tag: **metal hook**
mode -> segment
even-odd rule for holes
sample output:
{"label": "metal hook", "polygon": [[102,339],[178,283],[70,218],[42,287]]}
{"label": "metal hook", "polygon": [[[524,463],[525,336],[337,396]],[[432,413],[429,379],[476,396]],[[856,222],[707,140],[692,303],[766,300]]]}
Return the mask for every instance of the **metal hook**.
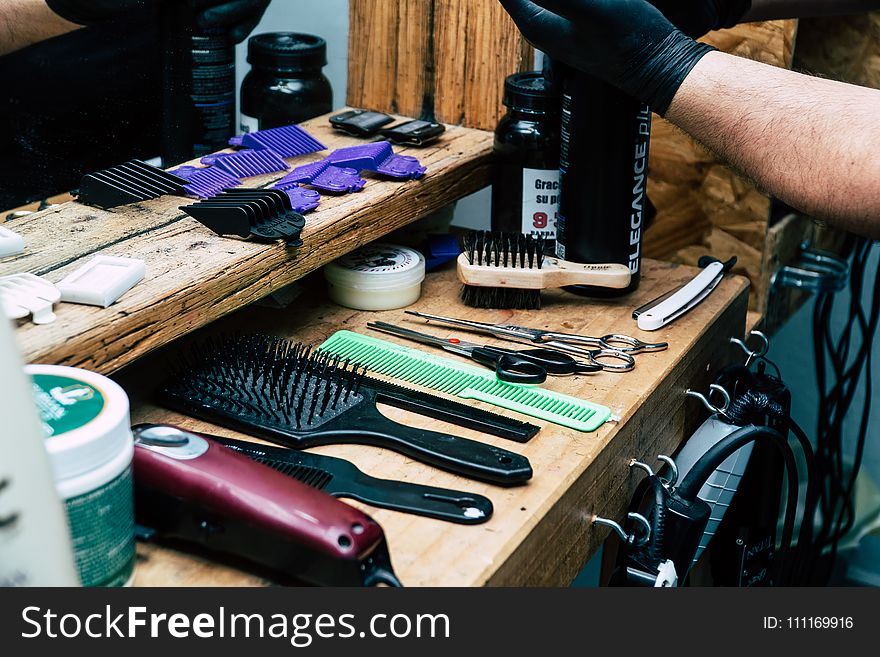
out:
{"label": "metal hook", "polygon": [[644,545],[650,540],[651,532],[651,528],[647,519],[641,514],[631,512],[627,514],[627,518],[640,524],[644,531],[644,535],[641,539],[637,539],[635,534],[628,534],[618,522],[597,516],[594,516],[592,523],[597,524],[611,528],[620,538],[624,542],[635,547],[639,547]]}
{"label": "metal hook", "polygon": [[712,391],[717,392],[722,396],[724,403],[721,407],[715,405],[703,394],[693,390],[687,389],[685,395],[696,398],[700,400],[710,413],[721,415],[726,417],[726,412],[729,407],[731,400],[729,393],[721,386],[717,384],[710,384],[710,397]]}
{"label": "metal hook", "polygon": [[744,351],[747,356],[745,366],[747,367],[757,358],[763,358],[768,353],[770,345],[768,337],[763,332],[756,330],[751,330],[748,337],[756,337],[761,341],[761,345],[758,351],[754,351],[749,348],[745,342],[737,338],[730,338],[730,343],[736,344]]}
{"label": "metal hook", "polygon": [[646,464],[635,459],[631,459],[628,465],[632,468],[634,467],[643,470],[649,476],[654,476],[653,470]]}
{"label": "metal hook", "polygon": [[670,468],[669,477],[667,478],[660,478],[661,483],[668,489],[674,487],[678,480],[679,474],[678,469],[673,459],[666,455],[658,455],[657,459],[663,462]]}

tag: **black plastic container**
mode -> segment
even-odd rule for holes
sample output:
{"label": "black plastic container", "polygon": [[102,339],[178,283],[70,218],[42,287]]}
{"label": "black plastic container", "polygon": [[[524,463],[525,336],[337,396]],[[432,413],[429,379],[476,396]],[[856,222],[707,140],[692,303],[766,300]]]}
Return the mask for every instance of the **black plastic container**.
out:
{"label": "black plastic container", "polygon": [[298,123],[313,117],[330,112],[333,104],[332,91],[329,80],[323,75],[322,69],[327,63],[325,40],[317,36],[299,33],[279,32],[262,34],[251,37],[248,42],[248,62],[253,66],[242,82],[241,93],[241,132],[248,132]]}
{"label": "black plastic container", "polygon": [[496,127],[493,152],[494,164],[492,195],[491,226],[493,231],[518,232],[542,236],[552,244],[556,231],[556,215],[558,207],[560,135],[560,92],[540,71],[515,73],[505,79],[503,102],[509,110]]}
{"label": "black plastic container", "polygon": [[650,108],[603,82],[577,71],[565,68],[563,75],[562,126],[560,160],[560,205],[557,226],[556,255],[562,259],[582,263],[620,263],[628,266],[632,274],[631,286],[621,290],[580,286],[568,288],[571,292],[598,297],[620,296],[636,289],[640,280],[642,237],[651,209],[646,193],[647,172],[651,121]]}

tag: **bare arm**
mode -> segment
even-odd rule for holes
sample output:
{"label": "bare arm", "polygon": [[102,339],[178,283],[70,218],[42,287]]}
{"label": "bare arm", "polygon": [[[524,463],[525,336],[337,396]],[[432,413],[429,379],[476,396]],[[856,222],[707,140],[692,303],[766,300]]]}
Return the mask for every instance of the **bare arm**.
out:
{"label": "bare arm", "polygon": [[880,130],[876,118],[880,112],[880,91],[812,77],[718,52],[711,52],[702,58],[680,86],[665,117],[699,140],[754,180],[772,194],[799,210],[850,231],[874,238],[880,238]]}
{"label": "bare arm", "polygon": [[53,12],[43,0],[1,0],[0,5],[0,56],[4,55],[49,38],[72,31],[80,26],[62,18]]}
{"label": "bare arm", "polygon": [[752,0],[751,8],[742,19],[742,22],[749,22],[790,18],[841,15],[859,13],[880,9],[880,0]]}

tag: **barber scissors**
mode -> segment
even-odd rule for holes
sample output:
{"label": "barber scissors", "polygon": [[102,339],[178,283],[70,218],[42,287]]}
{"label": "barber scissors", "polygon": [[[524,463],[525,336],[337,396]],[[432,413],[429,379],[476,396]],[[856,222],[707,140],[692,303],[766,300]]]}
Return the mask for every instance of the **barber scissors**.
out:
{"label": "barber scissors", "polygon": [[530,384],[539,384],[544,382],[549,374],[560,375],[599,371],[602,366],[591,363],[582,363],[567,354],[548,348],[513,350],[472,343],[453,338],[443,338],[382,322],[370,322],[367,327],[421,343],[431,345],[459,355],[467,357],[495,370],[498,379],[509,383]]}
{"label": "barber scissors", "polygon": [[637,354],[663,350],[669,346],[667,342],[647,343],[632,336],[620,334],[611,334],[600,337],[596,337],[543,330],[508,324],[492,324],[433,315],[408,310],[406,313],[428,320],[463,328],[509,341],[535,344],[572,354],[585,357],[590,363],[601,365],[604,370],[623,372],[632,370],[635,364],[632,356]]}

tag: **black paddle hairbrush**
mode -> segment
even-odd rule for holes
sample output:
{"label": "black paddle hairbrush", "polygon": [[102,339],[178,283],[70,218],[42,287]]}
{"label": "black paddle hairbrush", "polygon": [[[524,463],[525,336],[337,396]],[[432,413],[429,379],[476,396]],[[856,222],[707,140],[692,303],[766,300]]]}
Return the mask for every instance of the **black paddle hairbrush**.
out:
{"label": "black paddle hairbrush", "polygon": [[461,297],[464,304],[475,308],[508,309],[537,309],[541,307],[541,290],[576,285],[586,285],[621,289],[628,286],[631,278],[629,268],[620,264],[578,264],[544,255],[545,242],[542,237],[523,234],[485,231],[471,231],[461,238],[462,253],[457,259],[457,273],[463,285]]}
{"label": "black paddle hairbrush", "polygon": [[503,485],[522,483],[531,477],[531,467],[526,457],[486,444],[450,435],[406,426],[386,418],[377,408],[381,393],[364,384],[365,370],[358,365],[327,354],[313,353],[310,347],[276,337],[256,335],[210,340],[196,347],[160,391],[161,400],[172,408],[297,449],[336,443],[361,443],[392,449],[412,458],[461,475]]}

